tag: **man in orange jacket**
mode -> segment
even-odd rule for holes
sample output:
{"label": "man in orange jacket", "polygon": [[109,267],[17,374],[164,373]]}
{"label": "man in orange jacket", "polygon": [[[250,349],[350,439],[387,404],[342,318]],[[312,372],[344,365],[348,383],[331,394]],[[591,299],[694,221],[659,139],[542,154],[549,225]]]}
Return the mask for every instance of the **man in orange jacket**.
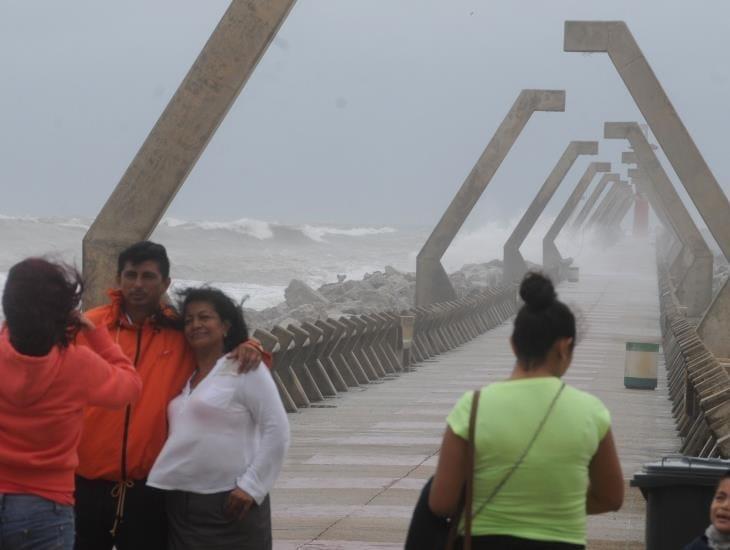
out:
{"label": "man in orange jacket", "polygon": [[[166,546],[166,524],[162,492],[146,485],[146,478],[167,437],[167,405],[179,393],[195,368],[193,357],[185,341],[178,316],[174,309],[161,302],[170,284],[170,265],[165,248],[159,244],[143,241],[128,248],[119,255],[117,272],[119,289],[110,291],[111,303],[86,312],[87,317],[96,325],[105,324],[113,338],[133,362],[143,382],[142,394],[138,401],[122,410],[109,410],[89,406],[85,414],[82,438],[78,449],[79,461],[76,483],[76,550],[163,550]],[[256,340],[249,340],[233,352],[241,364],[241,371],[256,368],[265,354]]]}

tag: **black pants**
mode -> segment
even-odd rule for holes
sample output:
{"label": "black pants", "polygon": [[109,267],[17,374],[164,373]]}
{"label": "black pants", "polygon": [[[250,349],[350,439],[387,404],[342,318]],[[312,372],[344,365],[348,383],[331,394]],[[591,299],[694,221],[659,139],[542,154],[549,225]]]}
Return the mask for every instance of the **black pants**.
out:
{"label": "black pants", "polygon": [[259,505],[254,504],[241,521],[228,518],[223,509],[231,491],[209,494],[201,494],[182,491],[167,491],[166,500],[169,523],[169,550],[272,550],[271,518],[269,496]]}
{"label": "black pants", "polygon": [[[480,536],[472,537],[472,550],[491,550],[495,549],[504,550],[584,550],[585,546],[559,542],[550,542],[531,540],[508,536],[493,535],[489,536]],[[457,545],[457,549],[462,548],[460,540]]]}
{"label": "black pants", "polygon": [[167,546],[167,522],[165,512],[163,491],[147,486],[144,480],[137,480],[126,492],[122,521],[118,526],[114,537],[110,532],[113,526],[117,509],[118,499],[112,493],[117,483],[104,480],[91,480],[77,476],[75,497],[76,537],[75,550],[112,550],[113,546],[118,550],[164,550]]}

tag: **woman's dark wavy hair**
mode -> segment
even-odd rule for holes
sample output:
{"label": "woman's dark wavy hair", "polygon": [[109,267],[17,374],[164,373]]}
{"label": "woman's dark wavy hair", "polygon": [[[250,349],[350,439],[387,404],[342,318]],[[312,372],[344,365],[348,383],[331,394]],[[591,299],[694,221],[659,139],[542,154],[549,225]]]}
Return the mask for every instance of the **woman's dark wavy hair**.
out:
{"label": "woman's dark wavy hair", "polygon": [[196,302],[203,302],[211,304],[222,321],[230,323],[230,327],[224,340],[224,350],[227,354],[248,339],[248,329],[244,320],[242,309],[234,300],[217,288],[205,286],[201,287],[189,287],[176,292],[179,299],[179,310],[184,321],[186,307],[190,304]]}
{"label": "woman's dark wavy hair", "polygon": [[8,274],[2,297],[2,304],[11,343],[19,353],[31,356],[43,356],[48,354],[55,345],[65,349],[81,327],[76,312],[81,300],[83,289],[83,281],[77,270],[62,263],[56,263],[43,258],[28,258],[12,266]]}
{"label": "woman's dark wavy hair", "polygon": [[575,317],[570,309],[558,299],[553,285],[549,278],[537,272],[529,272],[522,281],[519,292],[524,304],[520,309],[514,322],[514,329],[512,335],[512,342],[519,362],[523,364],[528,370],[541,364],[546,358],[549,351],[557,340],[571,337],[575,343],[576,325]]}

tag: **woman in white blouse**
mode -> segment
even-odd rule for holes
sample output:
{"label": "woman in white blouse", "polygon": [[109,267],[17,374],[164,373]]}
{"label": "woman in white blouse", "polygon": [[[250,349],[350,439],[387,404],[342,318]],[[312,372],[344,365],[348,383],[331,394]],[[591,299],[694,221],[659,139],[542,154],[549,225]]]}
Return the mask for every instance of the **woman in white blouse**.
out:
{"label": "woman in white blouse", "polygon": [[167,490],[167,507],[169,526],[169,550],[272,549],[269,493],[281,468],[289,442],[289,424],[275,384],[267,368],[262,366],[244,374],[238,374],[237,364],[225,355],[249,337],[241,310],[225,293],[213,288],[190,288],[181,293],[185,336],[196,357],[197,368],[181,394],[170,403],[168,410],[169,432],[168,438],[149,475],[148,485]]}

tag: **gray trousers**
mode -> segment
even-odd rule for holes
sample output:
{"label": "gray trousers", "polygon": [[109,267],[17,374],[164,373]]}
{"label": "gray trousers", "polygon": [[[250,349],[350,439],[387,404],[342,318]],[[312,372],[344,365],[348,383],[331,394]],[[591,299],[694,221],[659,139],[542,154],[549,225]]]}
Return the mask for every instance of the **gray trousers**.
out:
{"label": "gray trousers", "polygon": [[260,506],[254,505],[248,512],[242,521],[230,520],[223,511],[229,492],[202,494],[181,491],[166,491],[166,507],[169,527],[168,550],[272,550],[271,516],[269,497],[264,500]]}

